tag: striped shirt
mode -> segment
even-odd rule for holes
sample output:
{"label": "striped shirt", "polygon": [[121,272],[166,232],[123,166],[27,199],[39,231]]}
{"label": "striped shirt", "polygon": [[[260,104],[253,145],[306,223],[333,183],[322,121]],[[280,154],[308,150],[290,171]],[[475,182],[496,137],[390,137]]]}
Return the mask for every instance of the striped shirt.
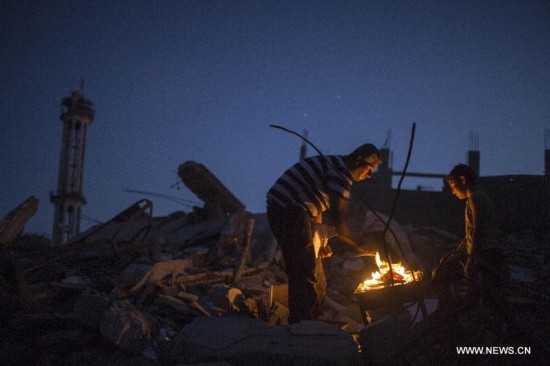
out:
{"label": "striped shirt", "polygon": [[313,217],[329,209],[331,205],[330,196],[333,195],[344,200],[349,200],[350,192],[353,181],[349,171],[341,156],[337,155],[329,155],[327,156],[314,156],[303,159],[284,172],[267,193],[267,199],[272,200],[283,207],[292,206],[292,205],[302,207]]}

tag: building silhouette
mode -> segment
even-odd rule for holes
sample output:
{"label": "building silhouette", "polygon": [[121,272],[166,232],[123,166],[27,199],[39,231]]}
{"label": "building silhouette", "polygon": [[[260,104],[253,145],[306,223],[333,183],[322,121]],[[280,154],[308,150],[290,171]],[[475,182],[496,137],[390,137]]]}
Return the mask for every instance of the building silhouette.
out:
{"label": "building silhouette", "polygon": [[[493,202],[498,226],[501,232],[512,232],[531,231],[542,236],[550,230],[550,133],[547,129],[545,133],[545,169],[543,175],[519,175],[479,176],[477,186],[489,195]],[[455,198],[445,180],[445,174],[419,173],[406,172],[406,177],[440,178],[444,187],[440,190],[424,190],[420,186],[416,189],[400,189],[393,217],[398,222],[403,225],[410,224],[414,226],[432,226],[460,236],[464,235],[464,202]],[[355,183],[351,199],[351,207],[355,212],[374,209],[387,215],[391,213],[397,190],[392,187],[393,176],[401,176],[402,172],[394,171],[391,166],[391,151],[386,144],[381,150],[383,160],[371,180]],[[466,155],[467,163],[479,174],[481,153],[479,152],[477,134],[470,134],[470,149]]]}

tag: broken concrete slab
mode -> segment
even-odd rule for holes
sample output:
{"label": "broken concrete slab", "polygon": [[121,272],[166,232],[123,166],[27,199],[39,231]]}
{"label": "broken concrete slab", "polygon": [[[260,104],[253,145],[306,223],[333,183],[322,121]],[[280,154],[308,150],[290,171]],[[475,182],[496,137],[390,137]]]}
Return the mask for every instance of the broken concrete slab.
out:
{"label": "broken concrete slab", "polygon": [[218,218],[226,216],[226,214],[235,212],[245,207],[239,199],[231,193],[216,176],[209,171],[204,165],[193,161],[186,161],[178,167],[178,174],[184,184],[205,203],[204,210],[208,218]]}
{"label": "broken concrete slab", "polygon": [[27,222],[36,212],[38,208],[38,200],[33,196],[29,197],[0,220],[0,247],[7,248],[14,240],[17,237],[22,233],[23,229]]}
{"label": "broken concrete slab", "polygon": [[285,365],[360,365],[362,360],[356,344],[351,336],[333,325],[321,322],[310,321],[298,323],[291,326],[270,326],[262,321],[241,317],[205,318],[201,317],[195,319],[192,323],[183,328],[174,341],[174,346],[169,356],[172,361],[183,360],[194,363],[228,361],[238,364]]}

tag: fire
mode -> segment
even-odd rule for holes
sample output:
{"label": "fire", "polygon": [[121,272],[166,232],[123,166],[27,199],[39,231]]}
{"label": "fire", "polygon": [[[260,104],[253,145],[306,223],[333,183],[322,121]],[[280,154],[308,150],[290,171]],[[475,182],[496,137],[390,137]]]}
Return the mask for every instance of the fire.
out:
{"label": "fire", "polygon": [[[364,281],[358,286],[357,291],[365,291],[391,284],[390,271],[389,263],[381,260],[378,252],[377,251],[375,258],[379,271],[373,272],[371,278]],[[414,272],[406,269],[399,263],[392,263],[391,267],[393,275],[393,284],[403,284],[418,280],[421,275],[421,272]]]}

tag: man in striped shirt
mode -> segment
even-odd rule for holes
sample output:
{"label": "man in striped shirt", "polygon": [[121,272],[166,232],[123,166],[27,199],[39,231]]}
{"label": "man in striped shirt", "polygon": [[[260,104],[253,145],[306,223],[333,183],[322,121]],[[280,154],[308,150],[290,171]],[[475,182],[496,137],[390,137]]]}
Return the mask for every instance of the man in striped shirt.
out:
{"label": "man in striped shirt", "polygon": [[358,247],[351,235],[349,227],[343,217],[350,195],[350,190],[354,181],[359,181],[369,178],[381,161],[380,152],[373,144],[364,144],[348,155],[313,156],[303,159],[284,172],[267,193],[267,215],[270,227],[282,250],[288,277],[289,295],[289,323],[315,319],[320,315],[321,306],[325,296],[326,283],[321,258],[332,255],[329,247],[320,248],[317,256],[313,242],[313,225],[323,223],[323,213],[332,207],[334,213],[333,220],[338,237],[348,244]]}

